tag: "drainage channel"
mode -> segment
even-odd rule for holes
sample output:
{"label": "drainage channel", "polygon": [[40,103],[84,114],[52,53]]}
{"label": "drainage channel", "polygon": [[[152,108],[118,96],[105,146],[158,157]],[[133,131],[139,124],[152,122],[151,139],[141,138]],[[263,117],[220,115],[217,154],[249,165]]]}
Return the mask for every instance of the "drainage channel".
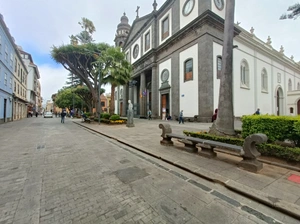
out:
{"label": "drainage channel", "polygon": [[[283,223],[273,218],[262,213],[257,210],[246,205],[244,205],[234,199],[227,196],[200,183],[162,165],[133,151],[129,150],[132,149],[137,150],[137,151],[160,160],[187,172],[206,180],[210,181],[210,182],[219,184],[233,192],[243,196],[251,200],[253,200],[265,205],[273,209],[284,213],[294,218],[299,219],[297,215],[286,210],[278,207],[274,207],[265,201],[261,199],[261,200],[256,197],[252,197],[252,196],[242,191],[237,190],[237,189],[226,186],[223,182],[213,179],[195,172],[187,168],[174,163],[166,159],[131,145],[116,138],[110,136],[101,132],[99,132],[78,123],[75,123],[88,131],[92,134],[97,136],[98,135],[106,137],[115,141],[110,141],[110,143],[115,145],[132,154],[160,168],[193,185],[206,192],[211,194],[228,203],[250,214],[255,216],[259,219],[269,224],[280,224]],[[117,144],[116,142],[121,143],[129,148],[126,148]]]}

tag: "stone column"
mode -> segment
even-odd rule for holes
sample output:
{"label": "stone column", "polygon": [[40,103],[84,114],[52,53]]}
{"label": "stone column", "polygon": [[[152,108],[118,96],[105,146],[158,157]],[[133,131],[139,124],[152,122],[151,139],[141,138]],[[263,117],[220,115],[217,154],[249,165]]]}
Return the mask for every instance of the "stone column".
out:
{"label": "stone column", "polygon": [[140,76],[140,81],[139,98],[140,110],[139,112],[142,117],[146,116],[145,109],[145,104],[146,96],[144,96],[143,92],[144,92],[146,87],[145,78],[145,74],[143,71]]}
{"label": "stone column", "polygon": [[154,118],[158,118],[159,114],[159,98],[158,100],[159,93],[158,86],[157,81],[158,83],[158,77],[157,73],[158,71],[156,65],[152,67],[151,87],[151,103],[152,117]]}
{"label": "stone column", "polygon": [[198,121],[205,122],[211,121],[211,117],[215,108],[213,108],[213,100],[214,92],[213,79],[214,81],[213,72],[213,60],[216,60],[213,56],[213,41],[211,37],[207,35],[202,36],[204,37],[199,38],[198,43],[198,92],[199,97],[198,101],[199,109],[199,114]]}
{"label": "stone column", "polygon": [[128,97],[128,85],[124,85],[123,88],[123,98],[122,103],[123,101],[123,107],[121,113],[122,116],[126,116],[127,111]]}
{"label": "stone column", "polygon": [[[132,103],[134,103],[133,98],[133,90],[134,92],[133,87],[131,84],[128,86],[128,97],[127,101],[130,100],[131,100]],[[128,102],[125,102],[126,108],[128,106]],[[127,111],[126,112],[127,114]]]}

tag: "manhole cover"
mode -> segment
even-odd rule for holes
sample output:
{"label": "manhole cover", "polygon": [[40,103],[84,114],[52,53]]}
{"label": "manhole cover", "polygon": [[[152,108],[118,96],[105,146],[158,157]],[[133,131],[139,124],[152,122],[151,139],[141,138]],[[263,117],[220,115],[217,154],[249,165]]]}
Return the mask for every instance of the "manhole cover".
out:
{"label": "manhole cover", "polygon": [[137,167],[130,167],[128,168],[116,171],[113,173],[124,183],[130,183],[137,180],[141,179],[149,175],[148,173],[141,169]]}

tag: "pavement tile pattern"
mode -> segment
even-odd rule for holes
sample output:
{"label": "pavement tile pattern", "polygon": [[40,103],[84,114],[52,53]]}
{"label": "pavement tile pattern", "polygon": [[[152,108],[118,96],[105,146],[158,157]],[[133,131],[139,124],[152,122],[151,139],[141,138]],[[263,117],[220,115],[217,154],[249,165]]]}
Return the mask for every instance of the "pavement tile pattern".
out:
{"label": "pavement tile pattern", "polygon": [[[233,192],[216,183],[205,180],[164,161],[141,152],[129,146],[112,139],[104,137],[91,130],[80,127],[73,123],[71,119],[66,119],[65,123],[61,124],[58,118],[45,119],[40,118],[31,118],[0,125],[0,224],[15,224],[38,223],[45,224],[88,223],[225,223],[299,223],[296,219]],[[141,147],[148,148],[152,153],[163,150],[156,142],[156,138],[149,134],[147,141],[141,133],[144,128],[135,130],[137,136],[131,136],[134,130],[122,127],[96,126],[104,129],[109,136],[113,133],[115,138],[130,139],[142,141]],[[173,161],[175,157],[169,153],[170,149],[177,154],[177,163],[185,163],[189,162],[194,170],[202,169],[196,165],[202,162],[208,167],[213,167],[212,163],[202,158],[190,158],[191,154],[175,149],[170,148],[165,151]],[[222,163],[223,170],[233,168]],[[283,178],[278,185],[287,184]],[[249,174],[254,180],[256,175]]]}

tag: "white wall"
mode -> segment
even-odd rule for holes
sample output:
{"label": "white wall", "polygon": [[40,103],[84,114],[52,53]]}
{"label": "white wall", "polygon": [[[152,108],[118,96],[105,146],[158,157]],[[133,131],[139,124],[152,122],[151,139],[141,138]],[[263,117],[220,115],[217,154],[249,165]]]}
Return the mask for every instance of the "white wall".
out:
{"label": "white wall", "polygon": [[[172,81],[171,83],[172,77],[172,63],[171,59],[167,59],[167,60],[163,62],[158,65],[158,71],[159,89],[162,85],[161,76],[163,70],[166,69],[169,71],[169,77],[168,81],[170,86],[172,86]],[[172,87],[170,90],[169,99],[170,105],[169,113],[172,114],[173,114],[172,109]],[[161,109],[162,111],[161,104],[161,95],[159,95],[159,116],[161,116]],[[176,112],[175,113],[176,115]]]}
{"label": "white wall", "polygon": [[194,3],[194,7],[189,15],[185,16],[183,14],[183,7],[186,1],[187,0],[180,0],[180,29],[182,29],[184,27],[196,18],[198,17],[198,2],[197,0],[193,1],[196,3]]}
{"label": "white wall", "polygon": [[[152,40],[153,42],[152,37],[152,26],[151,26],[144,32],[143,37],[143,55],[145,54],[152,49]],[[145,47],[145,37],[148,32],[150,33],[150,47],[146,52]]]}
{"label": "white wall", "polygon": [[215,5],[214,0],[211,0],[211,7],[212,5],[211,11],[218,15],[224,19],[225,19],[225,12],[226,4],[226,0],[224,0],[224,6],[222,10],[220,11]]}
{"label": "white wall", "polygon": [[[159,45],[163,43],[172,36],[172,13],[171,9],[172,11],[172,7],[170,10],[166,12],[164,16],[159,20],[159,26],[158,24],[159,30],[159,38],[158,36],[159,41]],[[170,36],[166,37],[163,41],[161,37],[162,37],[162,22],[168,15],[169,17],[169,35]]]}
{"label": "white wall", "polygon": [[[141,57],[141,46],[142,48],[141,43],[141,37],[137,39],[131,46],[131,50],[130,54],[131,58],[131,62],[132,64],[136,61]],[[139,53],[136,59],[134,59],[133,54],[134,48],[136,44],[139,46]]]}
{"label": "white wall", "polygon": [[[198,114],[198,107],[199,109],[198,102],[198,92],[199,94],[198,87],[198,44],[196,44],[189,48],[181,52],[180,51],[179,60],[180,65],[179,68],[179,72],[180,70],[179,76],[180,96],[179,94],[180,100],[180,110],[184,110],[184,116],[187,117],[193,117],[193,116]],[[184,61],[190,58],[193,58],[193,80],[185,82],[184,81]],[[174,112],[174,114],[179,114],[179,110],[178,112]]]}

